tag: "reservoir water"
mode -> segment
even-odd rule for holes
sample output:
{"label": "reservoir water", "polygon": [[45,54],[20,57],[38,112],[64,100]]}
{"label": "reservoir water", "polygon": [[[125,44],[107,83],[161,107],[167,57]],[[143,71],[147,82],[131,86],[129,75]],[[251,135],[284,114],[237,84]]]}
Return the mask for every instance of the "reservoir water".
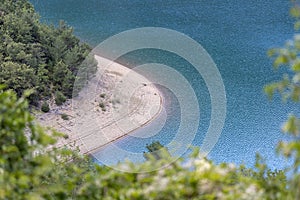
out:
{"label": "reservoir water", "polygon": [[[287,163],[275,155],[275,149],[279,140],[288,139],[280,132],[280,127],[290,112],[299,113],[299,106],[292,103],[282,104],[280,98],[276,97],[273,101],[269,101],[263,91],[263,86],[268,83],[280,79],[284,70],[273,71],[271,60],[266,55],[267,49],[282,46],[286,40],[293,37],[293,21],[289,16],[289,3],[285,0],[262,1],[258,0],[226,0],[222,1],[212,0],[186,0],[182,1],[176,0],[89,0],[85,1],[75,0],[50,0],[46,1],[36,0],[31,0],[43,21],[57,25],[59,20],[63,20],[74,28],[74,33],[91,46],[95,46],[110,36],[129,29],[144,27],[160,27],[172,29],[183,33],[200,43],[210,55],[215,62],[222,76],[226,90],[227,102],[227,113],[225,125],[220,138],[208,157],[217,163],[224,162],[242,163],[253,167],[256,151],[264,157],[271,168],[281,168]],[[209,93],[203,80],[188,62],[174,54],[151,49],[146,49],[127,54],[118,60],[122,64],[132,67],[142,64],[152,62],[161,63],[173,67],[189,80],[197,96],[201,110],[201,120],[193,145],[200,146],[209,124],[211,111]],[[144,139],[128,136],[113,144],[132,152],[143,152],[147,143],[158,140],[163,144],[168,144],[178,128],[180,120],[180,113],[176,99],[167,89],[163,88],[166,100],[167,120],[160,133],[152,137]],[[111,156],[110,146],[95,154],[95,155],[112,163],[120,161]]]}

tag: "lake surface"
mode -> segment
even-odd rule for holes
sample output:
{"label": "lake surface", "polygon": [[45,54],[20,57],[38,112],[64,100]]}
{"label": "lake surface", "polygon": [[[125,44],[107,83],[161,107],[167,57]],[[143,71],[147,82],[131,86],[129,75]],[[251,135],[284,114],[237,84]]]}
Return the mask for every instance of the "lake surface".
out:
{"label": "lake surface", "polygon": [[[200,43],[212,57],[220,72],[224,82],[227,98],[227,115],[223,132],[216,145],[208,157],[217,163],[224,162],[242,163],[253,167],[256,151],[264,157],[271,168],[281,168],[287,163],[275,155],[275,148],[279,140],[287,139],[280,131],[280,127],[290,112],[299,113],[299,106],[292,103],[282,104],[279,98],[275,98],[271,103],[262,91],[264,85],[281,77],[283,70],[274,71],[270,60],[265,53],[272,47],[282,46],[286,40],[293,37],[293,20],[288,16],[289,4],[286,0],[261,1],[257,0],[227,0],[223,1],[207,0],[190,1],[168,0],[112,0],[108,1],[96,0],[81,1],[77,0],[50,0],[46,1],[36,0],[31,0],[44,22],[56,24],[62,19],[72,26],[76,35],[93,46],[95,46],[110,36],[129,29],[144,27],[160,27],[172,29],[183,33]],[[148,49],[131,53],[120,58],[119,62],[132,67],[138,65],[151,62],[161,63],[173,67],[189,80],[197,96],[201,110],[201,116],[200,125],[196,136],[192,144],[199,147],[209,126],[211,108],[209,93],[203,80],[184,59],[171,53]],[[166,106],[167,116],[166,123],[158,135],[145,139],[129,136],[113,144],[125,150],[138,153],[146,151],[145,144],[158,140],[165,145],[171,141],[180,123],[180,112],[176,98],[167,89],[161,88],[167,100]],[[113,163],[118,161],[109,147],[98,152],[95,156],[109,163]],[[147,128],[139,131],[147,131]]]}

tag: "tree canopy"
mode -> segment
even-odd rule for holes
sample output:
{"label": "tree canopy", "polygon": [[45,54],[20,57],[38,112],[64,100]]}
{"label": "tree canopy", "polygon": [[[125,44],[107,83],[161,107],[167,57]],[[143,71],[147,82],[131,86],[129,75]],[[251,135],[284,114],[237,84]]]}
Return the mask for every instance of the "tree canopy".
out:
{"label": "tree canopy", "polygon": [[88,65],[88,74],[94,74],[96,70],[96,63],[94,59],[88,56],[91,49],[87,44],[81,43],[79,39],[73,35],[73,29],[61,21],[57,27],[51,25],[47,25],[39,22],[39,17],[35,12],[33,6],[26,0],[20,0],[16,1],[8,0],[0,0],[0,31],[1,35],[0,52],[0,84],[4,84],[15,91],[19,97],[25,90],[34,88],[35,92],[30,97],[31,103],[37,103],[38,100],[51,97],[56,91],[62,92],[67,98],[71,98],[73,93],[73,85],[79,67],[87,67],[81,65]]}

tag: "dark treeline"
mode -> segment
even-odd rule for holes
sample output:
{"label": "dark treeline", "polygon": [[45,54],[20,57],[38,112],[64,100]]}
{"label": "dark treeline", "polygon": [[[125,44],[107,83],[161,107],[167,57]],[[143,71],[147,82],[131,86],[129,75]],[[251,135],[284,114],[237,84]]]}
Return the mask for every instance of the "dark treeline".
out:
{"label": "dark treeline", "polygon": [[1,38],[0,47],[0,84],[4,84],[9,88],[14,90],[19,96],[27,89],[34,89],[35,93],[30,98],[31,104],[37,104],[39,100],[51,98],[57,92],[61,93],[68,98],[71,98],[73,93],[73,86],[79,67],[87,67],[89,75],[94,73],[96,68],[96,63],[92,57],[87,58],[91,49],[87,44],[81,43],[79,39],[73,35],[73,30],[61,21],[57,27],[40,23],[39,16],[35,11],[32,5],[26,0],[0,0],[0,34]]}

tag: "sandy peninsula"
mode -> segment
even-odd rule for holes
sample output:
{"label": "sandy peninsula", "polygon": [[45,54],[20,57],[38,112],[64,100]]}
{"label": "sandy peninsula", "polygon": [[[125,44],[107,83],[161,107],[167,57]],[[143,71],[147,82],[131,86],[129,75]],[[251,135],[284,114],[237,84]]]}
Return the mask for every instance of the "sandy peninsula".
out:
{"label": "sandy peninsula", "polygon": [[[55,106],[53,102],[50,102],[51,107],[51,111],[37,116],[38,121],[44,126],[53,128],[60,132],[65,133],[66,137],[59,140],[57,146],[62,147],[79,148],[80,152],[84,154],[90,154],[98,150],[102,147],[131,133],[135,130],[149,123],[158,115],[161,110],[163,100],[159,90],[147,78],[124,66],[99,56],[94,56],[98,63],[98,70],[96,74],[81,91],[77,97],[67,101],[64,105],[59,107]],[[62,119],[61,114],[68,114],[68,120]]]}

